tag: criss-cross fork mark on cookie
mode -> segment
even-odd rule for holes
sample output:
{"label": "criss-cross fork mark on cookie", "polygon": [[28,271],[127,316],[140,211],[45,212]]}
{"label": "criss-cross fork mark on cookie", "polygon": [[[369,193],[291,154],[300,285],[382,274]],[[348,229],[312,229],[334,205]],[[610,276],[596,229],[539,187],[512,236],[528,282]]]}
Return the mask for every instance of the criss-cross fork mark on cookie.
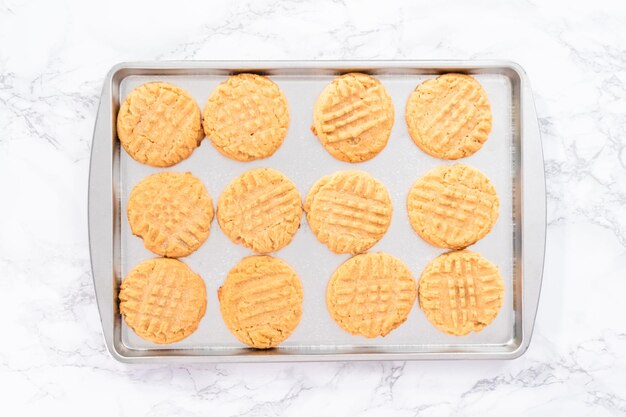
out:
{"label": "criss-cross fork mark on cookie", "polygon": [[424,240],[434,245],[445,248],[460,249],[470,245],[481,239],[491,230],[499,215],[499,201],[494,186],[486,176],[479,171],[466,165],[457,164],[452,166],[441,166],[430,171],[417,181],[410,190],[407,200],[407,209],[412,227]]}
{"label": "criss-cross fork mark on cookie", "polygon": [[139,162],[158,167],[165,167],[173,165],[190,156],[193,151],[199,144],[204,135],[201,125],[201,119],[199,106],[191,96],[184,90],[172,84],[160,82],[154,82],[140,85],[130,93],[122,104],[117,119],[117,131],[120,142],[129,155]]}
{"label": "criss-cross fork mark on cookie", "polygon": [[503,300],[504,285],[498,269],[495,265],[483,258],[479,254],[467,251],[461,251],[444,254],[438,257],[427,266],[423,273],[419,283],[419,297],[420,305],[429,320],[442,331],[455,335],[464,335],[474,331],[480,331],[494,320],[502,306]]}
{"label": "criss-cross fork mark on cookie", "polygon": [[202,279],[181,262],[174,259],[158,258],[142,262],[129,273],[121,285],[119,297],[120,301],[120,313],[124,315],[125,321],[135,332],[138,336],[155,343],[171,343],[181,340],[191,334],[197,327],[205,312],[206,306],[206,292],[204,283]]}
{"label": "criss-cross fork mark on cookie", "polygon": [[409,269],[398,259],[390,255],[382,253],[369,253],[355,256],[340,266],[332,276],[327,289],[327,303],[330,314],[340,327],[352,334],[368,337],[374,337],[386,335],[405,321],[414,303],[417,291],[415,282]]}
{"label": "criss-cross fork mark on cookie", "polygon": [[302,213],[301,198],[294,184],[280,172],[273,169],[261,168],[248,171],[233,180],[222,193],[219,198],[217,216],[220,226],[224,232],[234,243],[243,245],[259,253],[267,253],[275,251],[287,245],[292,239],[299,227]]}
{"label": "criss-cross fork mark on cookie", "polygon": [[229,329],[240,341],[256,348],[269,348],[277,345],[286,339],[298,325],[302,314],[302,287],[298,276],[289,265],[279,259],[266,256],[251,256],[244,259],[230,271],[218,294],[223,319]]}
{"label": "criss-cross fork mark on cookie", "polygon": [[340,172],[321,178],[311,189],[305,203],[305,209],[310,227],[320,242],[327,245],[331,251],[338,253],[361,253],[369,249],[383,237],[389,226],[393,210],[388,193],[384,185],[366,172],[357,170],[349,170]]}
{"label": "criss-cross fork mark on cookie", "polygon": [[201,181],[190,173],[161,172],[145,178],[133,188],[130,194],[127,210],[127,214],[132,233],[143,238],[145,247],[156,254],[167,257],[183,257],[189,255],[197,249],[205,242],[209,235],[214,212],[211,198]]}
{"label": "criss-cross fork mark on cookie", "polygon": [[314,111],[314,120],[312,129],[328,152],[336,158],[348,162],[361,162],[372,158],[376,155],[386,146],[393,124],[394,115],[393,104],[390,97],[382,84],[377,80],[369,75],[357,73],[349,73],[337,78],[325,88],[318,98]]}
{"label": "criss-cross fork mark on cookie", "polygon": [[281,145],[287,133],[290,118],[286,98],[278,86],[268,78],[254,74],[239,74],[231,77],[217,87],[208,100],[203,111],[205,133],[220,152],[229,158],[241,161],[250,161],[271,156]]}
{"label": "criss-cross fork mark on cookie", "polygon": [[479,150],[487,139],[492,127],[492,115],[490,105],[486,93],[480,84],[473,77],[461,74],[445,74],[437,78],[426,81],[418,86],[408,99],[405,116],[410,135],[415,143],[425,152],[436,157],[446,159],[457,159],[469,156]]}

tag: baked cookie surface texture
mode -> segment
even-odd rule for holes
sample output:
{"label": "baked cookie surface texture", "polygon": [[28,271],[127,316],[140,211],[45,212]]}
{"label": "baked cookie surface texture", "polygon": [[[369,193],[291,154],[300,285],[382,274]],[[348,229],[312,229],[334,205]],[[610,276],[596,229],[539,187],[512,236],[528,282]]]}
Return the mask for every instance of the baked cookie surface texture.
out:
{"label": "baked cookie surface texture", "polygon": [[409,192],[407,200],[407,209],[410,222],[415,231],[426,241],[435,246],[453,249],[462,249],[482,239],[492,228],[499,216],[499,201],[495,188],[489,179],[478,170],[467,165],[457,164],[452,166],[442,166],[435,168],[416,181]]}
{"label": "baked cookie surface texture", "polygon": [[122,283],[119,294],[120,306],[120,311],[129,327],[140,337],[151,342],[160,344],[173,343],[184,339],[196,330],[206,310],[206,288],[203,280],[182,262],[175,259],[157,258],[144,261],[131,270]]}
{"label": "baked cookie surface texture", "polygon": [[438,257],[429,264],[422,273],[419,283],[419,304],[429,321],[440,330],[451,335],[461,336],[466,335],[473,331],[479,332],[494,320],[502,307],[504,295],[504,285],[498,267],[478,254],[466,250],[446,253]]}
{"label": "baked cookie surface texture", "polygon": [[232,76],[218,85],[209,98],[203,110],[203,124],[206,135],[211,141],[216,149],[226,157],[239,161],[251,161],[269,157],[281,146],[287,133],[290,119],[287,101],[283,92],[273,81],[266,77],[254,74],[241,74]]}
{"label": "baked cookie surface texture", "polygon": [[341,161],[354,163],[369,160],[382,151],[388,142],[394,121],[394,107],[390,96],[380,81],[368,75],[360,73],[349,73],[334,79],[322,92],[317,99],[314,109],[312,132],[317,136],[324,147],[332,156]]}
{"label": "baked cookie surface texture", "polygon": [[230,238],[232,242],[248,248],[258,253],[267,253],[276,251],[289,244],[299,227],[302,214],[302,204],[300,195],[294,183],[277,170],[266,168],[259,168],[247,171],[235,179],[224,189],[219,198],[217,206],[217,218],[222,231]]}
{"label": "baked cookie surface texture", "polygon": [[143,238],[145,247],[154,253],[166,257],[183,257],[189,255],[201,246],[209,236],[210,228],[214,213],[212,201],[205,187],[199,179],[190,173],[161,172],[146,177],[134,187],[130,194],[127,209],[127,216],[133,234]]}
{"label": "baked cookie surface texture", "polygon": [[366,172],[358,170],[349,170],[337,172],[321,178],[311,187],[304,204],[304,208],[309,226],[319,241],[327,246],[332,252],[356,254],[364,252],[376,244],[385,234],[390,224],[393,210],[392,203],[388,192],[384,184]]}
{"label": "baked cookie surface texture", "polygon": [[425,152],[437,158],[454,160],[472,155],[482,147],[492,129],[492,116],[490,104],[485,91],[478,81],[471,76],[460,74],[445,74],[433,79],[427,80],[418,86],[410,96],[406,105],[405,116],[408,127],[409,133],[415,144]]}
{"label": "baked cookie surface texture", "polygon": [[230,271],[224,283],[218,290],[218,295],[222,317],[226,325],[239,341],[252,347],[264,349],[274,347],[288,338],[299,324],[302,314],[303,291],[299,278],[294,270],[282,260],[268,256],[251,256],[243,259]]}
{"label": "baked cookie surface texture", "polygon": [[388,254],[382,253],[368,253],[355,256],[344,263],[335,271],[327,286],[326,300],[329,313],[338,325],[347,332],[354,335],[359,335],[369,338],[386,335],[396,328],[406,320],[417,295],[417,288],[416,283],[408,267],[400,260]]}
{"label": "baked cookie surface texture", "polygon": [[121,105],[117,119],[117,132],[121,145],[132,158],[139,162],[156,167],[169,167],[189,157],[205,136],[201,124],[200,108],[191,95],[184,90],[172,84],[161,82],[150,82],[137,87],[129,94]]}

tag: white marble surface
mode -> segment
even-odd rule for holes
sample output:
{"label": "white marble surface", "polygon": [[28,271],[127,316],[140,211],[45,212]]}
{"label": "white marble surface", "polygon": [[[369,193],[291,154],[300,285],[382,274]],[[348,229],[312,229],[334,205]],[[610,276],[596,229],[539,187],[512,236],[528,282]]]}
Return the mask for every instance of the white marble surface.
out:
{"label": "white marble surface", "polygon": [[[626,8],[621,1],[486,1],[468,2],[362,1],[262,1],[177,3],[175,9],[166,1],[139,2],[21,1],[0,1],[0,328],[0,380],[2,414],[11,415],[243,416],[306,415],[482,416],[521,415],[615,416],[626,414],[626,188]],[[87,178],[91,137],[102,80],[108,69],[118,61],[165,59],[324,59],[444,59],[489,58],[514,60],[524,66],[532,82],[543,136],[548,188],[548,236],[543,290],[533,342],[525,355],[514,361],[322,363],[160,366],[128,366],[113,361],[105,351],[92,287],[87,240]]]}

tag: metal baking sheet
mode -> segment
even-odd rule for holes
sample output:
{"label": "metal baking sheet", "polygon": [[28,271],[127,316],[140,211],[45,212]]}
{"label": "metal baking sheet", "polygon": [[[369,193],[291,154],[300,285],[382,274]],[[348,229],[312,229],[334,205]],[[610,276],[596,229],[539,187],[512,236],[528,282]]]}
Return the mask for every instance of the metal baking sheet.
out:
{"label": "metal baking sheet", "polygon": [[[543,162],[539,133],[530,87],[520,66],[507,62],[294,62],[207,62],[125,63],[112,68],[104,84],[92,150],[89,204],[90,242],[94,280],[107,348],[116,359],[129,362],[165,361],[259,361],[475,358],[515,358],[524,352],[530,340],[541,282],[545,235],[545,192]],[[343,332],[330,318],[325,305],[325,287],[334,270],[350,256],[333,254],[313,236],[303,215],[302,224],[290,245],[273,254],[289,263],[300,275],[305,293],[301,325],[278,348],[262,351],[244,347],[227,329],[220,316],[217,291],[230,269],[242,258],[253,252],[230,242],[214,220],[209,239],[194,254],[182,259],[205,280],[207,291],[207,311],[197,331],[177,344],[159,345],[144,341],[128,328],[117,311],[117,292],[122,278],[139,262],[154,257],[131,232],[126,217],[126,202],[133,186],[146,176],[159,171],[191,172],[203,181],[215,203],[224,187],[236,176],[251,168],[270,167],[280,170],[295,182],[303,198],[317,178],[339,170],[354,168],[366,170],[386,184],[394,206],[393,222],[384,238],[369,251],[387,251],[407,263],[417,280],[426,264],[444,251],[426,244],[411,228],[406,211],[406,196],[413,182],[434,166],[456,163],[432,158],[415,146],[408,134],[403,112],[408,97],[420,82],[446,72],[472,73],[486,89],[493,111],[493,129],[484,147],[471,157],[456,161],[477,167],[492,180],[500,198],[500,217],[490,234],[470,248],[498,265],[505,283],[504,306],[495,321],[481,332],[458,338],[440,332],[427,321],[417,302],[405,323],[384,338],[368,339]],[[137,163],[120,148],[115,131],[115,118],[121,101],[134,88],[146,82],[159,80],[173,83],[189,91],[202,108],[213,89],[230,75],[248,71],[270,76],[281,88],[288,99],[291,121],[288,134],[281,148],[269,159],[244,163],[224,158],[206,138],[189,159],[163,170]],[[366,72],[377,77],[390,93],[395,107],[395,122],[387,148],[370,161],[353,165],[335,160],[310,131],[314,103],[322,89],[337,75],[350,71]]]}

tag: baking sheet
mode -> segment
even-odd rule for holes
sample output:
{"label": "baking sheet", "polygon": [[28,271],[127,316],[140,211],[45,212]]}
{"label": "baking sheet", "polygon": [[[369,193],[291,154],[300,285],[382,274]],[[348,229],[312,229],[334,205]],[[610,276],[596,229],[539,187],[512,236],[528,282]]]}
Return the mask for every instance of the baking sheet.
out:
{"label": "baking sheet", "polygon": [[[474,75],[487,91],[493,114],[493,129],[483,148],[472,156],[456,162],[472,165],[486,174],[494,184],[500,198],[500,216],[491,233],[470,248],[498,265],[505,284],[504,304],[496,320],[481,332],[459,337],[443,334],[429,323],[416,302],[406,322],[383,338],[368,339],[347,334],[331,318],[326,309],[325,300],[326,284],[334,271],[350,255],[336,255],[316,240],[303,215],[301,227],[290,244],[272,255],[284,260],[294,268],[302,280],[304,295],[302,321],[292,335],[272,353],[323,353],[327,351],[355,353],[361,351],[392,352],[456,352],[485,350],[491,347],[511,345],[516,335],[515,316],[521,306],[514,306],[515,280],[520,277],[515,246],[518,191],[514,186],[519,171],[515,165],[520,149],[514,137],[518,116],[519,96],[514,98],[512,82],[506,74],[494,71]],[[159,171],[191,172],[203,181],[215,204],[221,191],[234,177],[252,168],[271,167],[279,170],[295,182],[303,199],[317,178],[337,171],[354,168],[365,170],[383,182],[390,192],[394,209],[391,225],[385,237],[369,252],[383,251],[396,256],[408,265],[417,281],[426,264],[444,251],[426,244],[411,228],[406,211],[406,196],[413,182],[430,169],[441,164],[451,165],[455,162],[435,159],[422,152],[410,139],[404,119],[404,108],[408,96],[420,82],[437,75],[395,72],[387,74],[382,69],[376,76],[390,93],[395,107],[395,122],[388,145],[378,156],[364,163],[351,164],[338,161],[328,154],[310,130],[314,103],[319,93],[336,76],[330,70],[312,74],[271,75],[288,99],[291,121],[287,137],[279,150],[269,159],[244,163],[227,159],[214,149],[209,139],[205,139],[188,160],[166,169],[154,168],[137,163],[118,147],[119,156],[120,270],[118,282],[138,263],[155,256],[143,247],[143,240],[132,235],[126,217],[126,203],[132,187],[146,176]],[[154,351],[175,349],[184,355],[185,350],[193,350],[194,355],[221,355],[249,351],[228,331],[221,318],[216,292],[232,267],[244,257],[253,254],[250,250],[233,244],[222,232],[214,218],[209,239],[196,252],[182,260],[204,279],[207,289],[207,311],[197,331],[182,341],[168,345],[157,345],[141,339],[121,321],[121,343],[130,350]],[[223,74],[182,76],[132,75],[123,78],[119,87],[119,97],[122,101],[132,89],[145,82],[161,80],[175,84],[187,90],[202,108],[213,89],[228,76]]]}

